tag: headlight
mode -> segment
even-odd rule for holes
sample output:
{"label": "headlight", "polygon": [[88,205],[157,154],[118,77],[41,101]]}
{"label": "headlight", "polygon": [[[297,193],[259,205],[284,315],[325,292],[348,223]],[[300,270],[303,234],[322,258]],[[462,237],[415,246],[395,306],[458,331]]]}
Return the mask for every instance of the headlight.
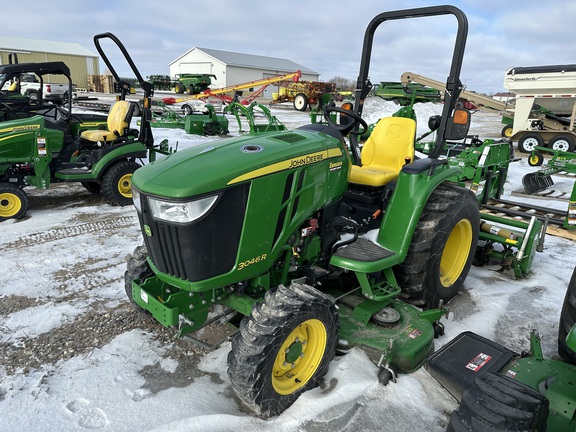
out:
{"label": "headlight", "polygon": [[200,218],[209,211],[218,198],[218,195],[187,202],[172,202],[164,201],[149,197],[148,200],[152,214],[154,218],[170,222],[179,223],[188,223]]}
{"label": "headlight", "polygon": [[139,191],[133,187],[132,188],[132,194],[133,202],[135,207],[138,212],[141,212],[141,204],[140,197],[141,195]]}

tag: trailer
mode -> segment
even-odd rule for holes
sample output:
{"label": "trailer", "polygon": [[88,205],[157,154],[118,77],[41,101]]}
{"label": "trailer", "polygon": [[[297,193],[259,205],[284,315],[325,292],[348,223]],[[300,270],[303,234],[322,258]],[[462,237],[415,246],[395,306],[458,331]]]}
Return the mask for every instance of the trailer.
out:
{"label": "trailer", "polygon": [[[501,115],[503,124],[502,135],[518,143],[519,152],[529,153],[537,146],[547,146],[554,150],[574,152],[575,148],[576,134],[574,130],[574,103],[576,99],[576,83],[573,77],[576,77],[576,65],[574,65],[574,72],[571,78],[557,71],[555,80],[541,80],[539,85],[533,84],[537,78],[532,74],[521,73],[534,68],[515,68],[522,77],[511,75],[507,71],[504,85],[511,91],[515,91],[517,96],[514,104],[505,103],[471,91],[462,90],[459,98],[474,104],[477,109]],[[413,82],[418,83],[441,90],[444,86],[441,82],[410,72],[405,72],[400,79],[404,86]],[[563,100],[562,105],[558,102],[552,103],[552,99]],[[563,104],[569,104],[570,112]],[[562,117],[568,112],[570,118]],[[569,93],[571,85],[573,94]]]}
{"label": "trailer", "polygon": [[[521,152],[529,153],[536,147],[548,147],[555,151],[562,151],[573,152],[576,148],[576,134],[574,130],[574,122],[576,106],[576,64],[570,65],[558,65],[523,67],[514,67],[507,70],[505,74],[504,83],[505,88],[516,93],[513,129],[511,139],[518,142],[518,147]],[[537,105],[541,112],[538,116],[534,116],[534,109]]]}

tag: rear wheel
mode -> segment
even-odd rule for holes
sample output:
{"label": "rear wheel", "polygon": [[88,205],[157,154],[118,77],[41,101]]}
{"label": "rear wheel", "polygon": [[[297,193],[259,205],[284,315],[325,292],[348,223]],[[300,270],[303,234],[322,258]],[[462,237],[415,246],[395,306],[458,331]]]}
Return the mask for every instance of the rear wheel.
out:
{"label": "rear wheel", "polygon": [[567,362],[576,365],[576,353],[567,346],[566,337],[576,322],[576,269],[575,269],[570,280],[564,300],[560,318],[558,341],[558,351],[561,357]]}
{"label": "rear wheel", "polygon": [[433,191],[425,206],[413,236],[405,261],[394,268],[398,283],[402,289],[402,297],[413,304],[429,308],[437,307],[441,300],[447,302],[455,296],[462,286],[471,266],[475,253],[480,223],[478,201],[471,191],[452,184],[442,184]]}
{"label": "rear wheel", "polygon": [[289,407],[302,393],[319,385],[320,379],[327,373],[329,365],[335,354],[338,328],[338,314],[335,306],[329,298],[319,291],[307,285],[292,283],[289,288],[281,286],[274,292],[267,292],[264,302],[255,305],[250,316],[242,320],[240,332],[232,341],[232,349],[228,357],[228,372],[234,391],[243,402],[261,416],[266,417],[279,414]]}
{"label": "rear wheel", "polygon": [[127,268],[124,274],[125,290],[129,300],[138,310],[143,311],[134,300],[132,294],[132,281],[137,280],[141,280],[154,275],[147,261],[148,253],[147,249],[145,245],[137,246],[130,257],[127,263]]}
{"label": "rear wheel", "polygon": [[303,93],[299,93],[295,95],[293,104],[295,109],[299,111],[305,111],[308,105],[308,100],[307,96]]}
{"label": "rear wheel", "polygon": [[575,148],[575,144],[573,139],[567,135],[559,135],[550,140],[547,146],[548,147],[555,151],[574,152]]}
{"label": "rear wheel", "polygon": [[29,203],[27,194],[19,187],[10,183],[0,183],[0,222],[11,218],[16,219],[22,218],[25,214],[28,208]]}
{"label": "rear wheel", "polygon": [[181,83],[175,83],[174,88],[174,89],[177,94],[183,94],[185,90],[185,88],[183,84]]}
{"label": "rear wheel", "polygon": [[541,136],[533,133],[529,133],[521,137],[518,143],[518,148],[520,152],[525,153],[530,153],[537,146],[543,146],[543,140]]}
{"label": "rear wheel", "polygon": [[480,432],[490,431],[494,432],[531,431],[541,431],[546,430],[549,408],[548,400],[537,391],[522,383],[507,377],[489,372],[485,372],[477,378],[463,395],[457,410],[452,413],[447,430],[449,432]]}
{"label": "rear wheel", "polygon": [[103,175],[101,183],[101,191],[105,198],[113,204],[123,206],[132,204],[132,190],[131,179],[133,172],[141,166],[134,161],[122,161],[115,164]]}

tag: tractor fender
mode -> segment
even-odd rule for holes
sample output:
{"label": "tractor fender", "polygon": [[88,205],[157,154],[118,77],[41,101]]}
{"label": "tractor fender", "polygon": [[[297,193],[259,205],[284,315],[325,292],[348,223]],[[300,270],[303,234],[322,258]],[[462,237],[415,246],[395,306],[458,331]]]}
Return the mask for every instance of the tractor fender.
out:
{"label": "tractor fender", "polygon": [[107,153],[92,166],[92,173],[97,181],[100,181],[103,175],[109,167],[121,160],[131,159],[146,158],[147,156],[147,151],[145,145],[139,142],[123,145]]}
{"label": "tractor fender", "polygon": [[377,242],[383,247],[396,253],[397,264],[404,261],[414,233],[423,210],[431,194],[439,185],[460,173],[460,169],[456,167],[450,167],[446,160],[441,160],[429,158],[425,158],[404,166],[399,175],[396,187],[387,208],[378,233]]}

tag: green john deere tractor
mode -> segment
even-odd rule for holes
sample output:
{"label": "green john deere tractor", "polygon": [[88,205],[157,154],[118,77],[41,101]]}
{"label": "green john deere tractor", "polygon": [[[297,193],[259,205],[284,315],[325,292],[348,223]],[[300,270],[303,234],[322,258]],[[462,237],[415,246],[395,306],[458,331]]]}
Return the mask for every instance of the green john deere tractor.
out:
{"label": "green john deere tractor", "polygon": [[544,358],[539,337],[535,330],[530,333],[530,351],[518,354],[496,343],[471,332],[462,333],[431,356],[426,365],[430,373],[453,395],[461,402],[458,409],[452,413],[447,430],[451,432],[496,432],[529,431],[572,432],[576,429],[576,268],[569,282],[560,316],[558,339],[559,360]]}
{"label": "green john deere tractor", "polygon": [[212,78],[216,80],[216,76],[212,74],[189,74],[185,73],[180,75],[177,80],[174,84],[174,91],[179,94],[183,94],[185,92],[191,95],[198,94],[208,89],[212,82]]}
{"label": "green john deere tractor", "polygon": [[[124,47],[120,47],[144,90],[144,109],[140,130],[130,129],[130,121],[134,106],[124,99],[130,88],[129,84],[122,82],[110,64],[100,45],[100,39],[114,36],[107,34],[95,36],[94,41],[100,54],[122,89],[107,118],[72,114],[71,97],[66,98],[63,105],[45,103],[40,99],[31,101],[19,94],[17,98],[7,93],[0,95],[0,196],[0,221],[10,218],[18,219],[24,216],[28,207],[28,197],[23,187],[31,186],[41,189],[48,189],[53,182],[81,182],[89,192],[100,193],[113,205],[132,204],[131,177],[134,171],[141,166],[136,160],[149,157],[149,151],[154,150],[153,139],[149,124],[150,116],[149,102],[154,88],[143,80]],[[4,65],[0,67],[0,88],[9,80],[22,73],[31,72],[38,74],[58,74],[66,76],[69,82],[69,95],[73,94],[69,68],[62,62],[45,63]]]}
{"label": "green john deere tractor", "polygon": [[459,76],[467,33],[467,19],[460,10],[449,5],[382,13],[374,18],[366,30],[353,112],[339,107],[326,107],[327,125],[313,124],[290,130],[232,138],[195,146],[138,169],[133,176],[133,196],[144,239],[128,261],[124,284],[130,299],[164,325],[176,327],[180,335],[189,335],[213,320],[213,312],[223,309],[221,315],[240,322],[228,359],[228,372],[234,391],[245,404],[262,416],[277,415],[290,406],[303,392],[317,386],[337,351],[361,346],[378,364],[382,383],[395,379],[396,372],[406,373],[418,369],[433,350],[433,340],[443,329],[440,319],[445,312],[440,306],[458,294],[471,266],[479,233],[479,204],[473,192],[447,180],[460,172],[432,151],[429,158],[414,160],[415,119],[396,117],[380,121],[360,153],[357,137],[368,127],[361,116],[364,100],[372,87],[368,76],[374,33],[381,23],[391,20],[451,14],[457,19],[458,27],[442,116],[437,132],[436,146],[440,149],[446,139],[464,139],[470,124],[469,111],[454,109],[461,86]]}

